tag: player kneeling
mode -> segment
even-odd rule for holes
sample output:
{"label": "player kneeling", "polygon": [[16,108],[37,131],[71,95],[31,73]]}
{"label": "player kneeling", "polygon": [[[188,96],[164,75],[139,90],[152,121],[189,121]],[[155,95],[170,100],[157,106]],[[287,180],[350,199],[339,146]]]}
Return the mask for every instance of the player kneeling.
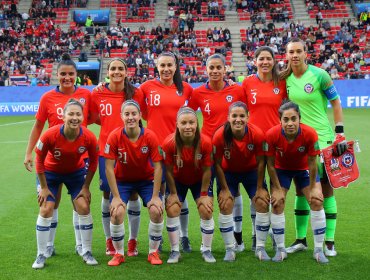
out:
{"label": "player kneeling", "polygon": [[[93,221],[90,212],[90,201],[91,197],[89,189],[91,181],[97,168],[98,156],[97,140],[94,134],[81,125],[83,121],[83,108],[82,104],[72,98],[65,106],[63,110],[63,120],[64,124],[55,126],[47,130],[40,139],[36,147],[36,171],[41,187],[38,194],[38,201],[40,209],[36,227],[37,245],[38,250],[37,257],[32,266],[35,269],[40,269],[44,267],[46,258],[47,243],[49,235],[55,200],[60,185],[64,184],[67,188],[78,216],[82,242],[82,256],[84,261],[89,265],[97,265],[98,263],[91,254]],[[89,161],[89,166],[86,173],[84,157],[87,150]]]}
{"label": "player kneeling", "polygon": [[128,201],[131,194],[137,192],[148,209],[150,218],[149,229],[149,250],[148,261],[154,265],[160,265],[162,262],[158,253],[158,247],[162,238],[163,220],[163,209],[160,191],[162,172],[161,162],[162,158],[159,152],[159,147],[157,137],[151,130],[143,128],[141,124],[141,112],[138,103],[132,100],[128,100],[123,103],[121,112],[124,126],[116,129],[109,135],[104,153],[106,160],[106,174],[111,192],[111,207],[110,205],[111,222],[110,227],[113,243],[116,253],[112,259],[107,264],[111,266],[117,266],[125,261],[124,254],[124,240],[125,230],[123,221],[126,211]]}
{"label": "player kneeling", "polygon": [[167,224],[167,229],[171,246],[171,252],[167,263],[177,263],[180,257],[179,246],[179,230],[180,222],[179,218],[180,214],[181,206],[184,201],[188,191],[190,189],[196,202],[201,220],[202,244],[202,256],[206,262],[213,263],[216,261],[211,252],[211,248],[214,230],[213,209],[213,197],[210,189],[212,157],[212,144],[209,138],[200,134],[198,122],[195,111],[188,107],[183,107],[178,111],[177,118],[177,125],[176,132],[168,136],[163,143],[164,160],[166,168],[166,180],[170,193],[166,200]]}
{"label": "player kneeling", "polygon": [[257,211],[256,220],[257,245],[256,252],[256,256],[261,260],[267,260],[269,259],[264,249],[264,245],[270,222],[277,246],[276,253],[272,260],[276,262],[283,261],[287,256],[285,248],[285,220],[284,211],[286,195],[290,187],[291,181],[294,180],[296,187],[300,189],[306,197],[310,205],[311,211],[311,223],[314,236],[314,241],[315,247],[313,257],[320,263],[329,263],[323,252],[323,244],[326,227],[325,214],[323,208],[323,196],[322,192],[316,164],[317,156],[320,152],[318,144],[318,137],[316,131],[312,128],[306,125],[300,123],[300,113],[298,105],[292,102],[289,102],[282,105],[279,110],[281,124],[272,128],[267,132],[266,137],[267,168],[272,182],[271,191],[271,200],[272,208],[271,219],[268,212],[269,204],[268,194],[262,189],[257,191],[255,199]]}

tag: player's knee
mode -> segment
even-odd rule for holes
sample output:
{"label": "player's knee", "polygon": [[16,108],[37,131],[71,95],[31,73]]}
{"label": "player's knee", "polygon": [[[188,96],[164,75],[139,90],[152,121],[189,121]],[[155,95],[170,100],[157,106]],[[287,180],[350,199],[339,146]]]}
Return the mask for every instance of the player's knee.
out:
{"label": "player's knee", "polygon": [[256,199],[254,202],[255,204],[255,208],[257,212],[263,213],[267,213],[269,209],[269,204],[264,201],[265,200],[260,199]]}
{"label": "player's knee", "polygon": [[159,209],[155,206],[151,206],[149,209],[149,214],[151,221],[156,222],[154,223],[158,223],[162,221],[162,214]]}
{"label": "player's knee", "polygon": [[209,212],[203,205],[200,205],[198,209],[199,214],[201,218],[201,219],[206,220],[210,220],[212,218],[213,212],[214,211]]}
{"label": "player's knee", "polygon": [[175,204],[171,204],[173,205],[169,206],[166,204],[166,212],[168,217],[178,217],[180,214],[181,208],[177,203]]}
{"label": "player's knee", "polygon": [[110,192],[103,191],[103,195],[104,199],[109,199],[110,197]]}
{"label": "player's knee", "polygon": [[314,198],[312,200],[311,198],[310,204],[310,208],[314,211],[318,211],[322,209],[323,208],[323,204],[322,201]]}
{"label": "player's knee", "polygon": [[272,212],[275,214],[282,214],[284,212],[285,204],[283,201],[280,201],[272,207]]}
{"label": "player's knee", "polygon": [[233,199],[229,198],[228,198],[226,202],[222,204],[219,204],[220,210],[223,214],[226,214],[232,212],[233,206],[234,206],[234,202]]}
{"label": "player's knee", "polygon": [[111,213],[111,220],[113,224],[120,224],[123,220],[123,218],[125,214],[125,207],[119,206],[121,207],[116,208],[114,212],[113,210]]}
{"label": "player's knee", "polygon": [[54,207],[54,203],[47,202],[45,206],[40,207],[40,211],[39,212],[40,216],[44,217],[45,218],[52,217],[53,215]]}

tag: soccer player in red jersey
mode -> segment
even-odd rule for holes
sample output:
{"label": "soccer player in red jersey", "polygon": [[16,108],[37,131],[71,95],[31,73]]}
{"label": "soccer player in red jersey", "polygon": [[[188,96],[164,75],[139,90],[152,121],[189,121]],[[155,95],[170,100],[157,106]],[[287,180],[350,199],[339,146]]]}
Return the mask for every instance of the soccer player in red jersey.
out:
{"label": "soccer player in red jersey", "polygon": [[[270,47],[262,46],[255,51],[254,58],[257,69],[257,74],[253,74],[249,76],[243,81],[242,86],[245,92],[247,101],[247,106],[249,110],[249,118],[248,122],[257,126],[265,133],[272,127],[279,124],[280,122],[278,110],[282,103],[287,97],[285,80],[279,80],[278,69],[278,65],[274,55],[274,53]],[[235,223],[234,234],[238,244],[238,248],[242,249],[244,245],[242,241],[242,224],[243,202],[241,196],[235,197],[234,214],[234,219]],[[250,208],[252,223],[252,251],[254,251],[256,246],[255,227],[255,220],[256,210],[253,203],[250,203]]]}
{"label": "soccer player in red jersey", "polygon": [[[62,117],[64,124],[51,127],[42,135],[36,146],[36,170],[40,183],[40,189],[38,195],[38,201],[40,208],[36,226],[37,246],[38,248],[37,257],[32,267],[35,269],[39,269],[43,268],[46,260],[45,254],[46,254],[55,201],[60,185],[65,184],[72,199],[73,205],[78,214],[82,246],[82,256],[84,261],[89,265],[94,265],[98,264],[91,253],[93,220],[90,211],[90,201],[91,197],[89,188],[97,167],[98,150],[97,141],[95,135],[86,128],[81,126],[84,118],[83,113],[83,105],[72,98],[64,107]],[[84,155],[86,151],[89,157],[89,166],[87,171],[85,167]]]}
{"label": "soccer player in red jersey", "polygon": [[200,134],[198,120],[195,111],[188,107],[181,107],[177,114],[177,125],[176,132],[168,136],[162,145],[164,158],[164,162],[166,167],[166,178],[167,186],[170,192],[166,200],[167,224],[167,229],[171,246],[171,252],[167,263],[177,263],[180,257],[179,246],[179,232],[180,220],[179,220],[181,205],[187,194],[190,189],[196,202],[201,220],[202,246],[201,250],[203,258],[207,262],[212,263],[216,261],[211,252],[212,241],[214,232],[213,207],[213,196],[211,192],[209,196],[211,176],[212,154],[212,141],[206,136]]}
{"label": "soccer player in red jersey", "polygon": [[[284,211],[286,195],[293,179],[297,188],[299,188],[305,195],[310,205],[311,211],[311,222],[314,238],[315,247],[313,257],[320,263],[327,263],[328,261],[323,251],[323,247],[326,225],[325,214],[323,208],[323,196],[319,177],[317,171],[316,159],[320,152],[318,141],[318,135],[314,129],[299,122],[301,117],[298,105],[292,102],[287,102],[280,107],[279,111],[281,124],[273,127],[266,133],[266,143],[265,147],[267,158],[267,168],[272,182],[271,191],[271,199],[266,189],[259,187],[255,197],[255,202],[257,211],[256,216],[256,225],[257,245],[255,254],[260,260],[265,261],[270,260],[264,248],[268,230],[271,225],[277,247],[276,253],[272,260],[276,262],[281,262],[288,256],[285,247],[285,218]],[[269,209],[271,201],[272,212],[270,217]]]}
{"label": "soccer player in red jersey", "polygon": [[223,125],[227,119],[229,106],[233,103],[239,101],[246,103],[245,95],[243,89],[238,84],[230,85],[224,80],[224,78],[226,71],[226,62],[224,56],[220,54],[214,54],[207,59],[206,66],[208,77],[209,78],[208,82],[194,90],[188,105],[196,111],[199,107],[203,116],[203,124],[201,132],[208,137],[212,138],[217,128]]}
{"label": "soccer player in red jersey", "polygon": [[[104,232],[106,239],[106,254],[111,256],[115,254],[110,231],[110,213],[109,208],[110,204],[109,200],[110,194],[110,190],[105,173],[105,167],[104,148],[109,135],[113,130],[124,125],[121,116],[121,106],[125,100],[136,99],[140,106],[144,106],[144,100],[143,95],[140,89],[136,89],[129,81],[127,75],[127,66],[123,59],[115,58],[108,63],[108,75],[110,79],[110,83],[106,84],[100,89],[93,91],[91,97],[91,122],[97,122],[101,126],[99,138],[99,148],[100,152],[99,161],[100,188],[103,193],[101,205],[102,211],[102,220]],[[135,256],[138,254],[137,247],[137,235],[140,223],[140,214],[141,204],[136,195],[129,202],[128,214],[130,225],[130,234],[128,256]]]}
{"label": "soccer player in red jersey", "polygon": [[141,114],[139,104],[133,100],[128,100],[123,103],[122,108],[122,118],[125,125],[116,129],[109,135],[104,151],[104,156],[106,159],[106,174],[111,192],[111,203],[110,210],[111,218],[110,229],[113,242],[116,253],[112,259],[107,264],[111,266],[117,266],[125,261],[124,254],[124,238],[125,232],[123,220],[125,215],[127,202],[132,193],[138,193],[141,198],[148,209],[150,218],[149,229],[149,251],[148,260],[151,264],[156,265],[163,264],[157,251],[162,238],[163,220],[163,208],[160,191],[162,172],[161,162],[162,158],[159,152],[160,148],[157,137],[150,129],[144,129],[141,125]]}
{"label": "soccer player in red jersey", "polygon": [[[77,69],[76,65],[71,59],[69,54],[63,54],[61,62],[57,65],[57,76],[59,84],[56,88],[45,93],[41,98],[35,122],[31,130],[25,156],[24,163],[27,170],[31,172],[33,168],[32,152],[40,136],[47,120],[49,128],[63,123],[63,108],[70,98],[73,98],[79,101],[83,106],[84,119],[82,125],[86,126],[88,118],[90,99],[90,91],[86,89],[74,86],[77,75]],[[60,186],[58,194],[56,195],[55,208],[53,214],[51,226],[49,233],[50,234],[47,246],[47,250],[45,253],[45,257],[50,257],[55,254],[54,243],[56,229],[58,221],[58,208],[60,199],[62,186]],[[79,220],[77,212],[73,210],[73,219],[76,241],[76,252],[81,255],[82,250],[81,237],[79,231],[78,219]],[[38,182],[38,186],[38,190],[40,186]]]}
{"label": "soccer player in red jersey", "polygon": [[248,111],[245,103],[241,102],[237,102],[232,104],[229,108],[228,120],[223,127],[219,128],[215,133],[213,137],[215,167],[217,178],[218,192],[218,201],[220,209],[219,222],[220,229],[226,248],[226,253],[223,261],[235,261],[235,252],[233,230],[233,210],[234,198],[238,191],[238,186],[241,182],[246,190],[251,200],[254,197],[257,187],[265,188],[264,179],[265,163],[263,150],[264,136],[263,132],[257,127],[248,123]]}
{"label": "soccer player in red jersey", "polygon": [[[177,58],[172,52],[163,52],[158,56],[157,65],[160,78],[147,81],[140,86],[140,88],[143,92],[146,102],[146,109],[145,109],[147,116],[147,127],[153,131],[157,136],[161,144],[168,135],[173,133],[176,128],[176,116],[180,107],[187,105],[193,90],[191,86],[187,83],[182,81],[180,70],[180,66]],[[181,242],[182,248],[184,252],[191,252],[190,242],[188,236],[188,221],[189,213],[186,199],[183,203],[180,218],[180,222],[181,226],[180,230]],[[161,189],[164,190],[164,184]]]}

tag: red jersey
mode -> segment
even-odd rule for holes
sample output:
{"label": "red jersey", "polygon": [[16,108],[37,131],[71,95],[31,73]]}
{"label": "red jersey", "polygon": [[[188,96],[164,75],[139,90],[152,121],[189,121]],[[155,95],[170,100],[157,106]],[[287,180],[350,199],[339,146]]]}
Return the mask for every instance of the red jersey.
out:
{"label": "red jersey", "polygon": [[175,84],[168,86],[163,85],[158,79],[147,81],[140,86],[143,92],[146,103],[147,123],[147,127],[153,131],[157,136],[160,142],[163,143],[164,139],[170,134],[175,132],[177,113],[180,108],[188,103],[193,90],[189,83],[183,82],[183,92],[181,96],[178,93]]}
{"label": "red jersey", "polygon": [[[100,155],[103,156],[104,154],[104,148],[109,135],[113,130],[124,125],[123,121],[121,117],[121,107],[123,102],[125,101],[124,92],[117,93],[110,91],[107,85],[103,91],[99,92],[93,91],[91,95],[91,115],[95,116],[99,115],[101,128],[98,141],[99,145]],[[140,108],[144,107],[143,102],[144,104],[143,95],[141,90],[137,89],[134,94],[133,99],[139,103]]]}
{"label": "red jersey", "polygon": [[75,91],[72,95],[67,95],[59,91],[59,85],[56,88],[45,93],[41,98],[38,110],[36,114],[36,119],[43,123],[47,120],[50,127],[63,123],[63,110],[65,105],[71,98],[75,99],[80,102],[83,106],[84,121],[83,121],[82,125],[86,127],[87,123],[89,114],[89,110],[91,94],[89,90],[81,87],[77,87]]}
{"label": "red jersey", "polygon": [[154,180],[154,169],[151,162],[157,162],[163,160],[158,150],[160,149],[157,137],[151,130],[142,128],[141,133],[137,141],[134,143],[130,141],[123,127],[119,127],[112,132],[109,136],[104,151],[104,157],[110,159],[116,160],[115,175],[118,182],[133,182],[150,180]]}
{"label": "red jersey", "polygon": [[275,157],[275,168],[287,170],[308,170],[308,156],[314,156],[319,155],[320,151],[318,141],[318,135],[314,129],[301,123],[299,129],[298,134],[292,143],[288,143],[281,125],[274,126],[273,128],[269,129],[266,135],[266,155],[270,157]]}
{"label": "red jersey", "polygon": [[246,127],[245,134],[242,140],[233,139],[231,148],[226,148],[226,143],[225,143],[223,134],[224,132],[224,127],[220,127],[215,133],[212,140],[214,148],[214,160],[222,159],[222,168],[224,171],[235,172],[244,172],[253,170],[257,169],[257,165],[256,156],[263,156],[264,154],[263,148],[264,140],[264,135],[262,131],[257,127],[253,125],[248,123]]}
{"label": "red jersey", "polygon": [[188,105],[196,111],[199,107],[202,112],[203,120],[202,133],[211,138],[215,132],[217,128],[223,125],[227,120],[228,113],[229,107],[232,103],[239,101],[246,102],[245,95],[243,89],[237,84],[230,86],[226,83],[224,88],[220,91],[216,92],[210,88],[208,83],[207,83],[195,89],[191,98]]}
{"label": "red jersey", "polygon": [[283,100],[287,98],[286,84],[285,80],[279,82],[278,87],[275,86],[273,81],[267,82],[263,82],[259,79],[257,75],[250,75],[243,81],[242,86],[245,92],[246,96],[248,109],[250,113],[249,122],[259,127],[265,133],[272,127],[279,124],[280,120],[278,110],[281,105]]}
{"label": "red jersey", "polygon": [[63,131],[64,127],[64,123],[63,125],[57,125],[50,128],[42,135],[37,144],[35,149],[36,155],[36,169],[37,173],[42,173],[46,170],[61,174],[66,174],[74,172],[85,167],[84,156],[84,152],[88,152],[89,162],[89,170],[95,172],[98,164],[98,153],[97,140],[94,134],[85,127],[81,126],[79,135],[76,140],[72,142],[66,139]]}
{"label": "red jersey", "polygon": [[181,153],[181,160],[177,163],[177,154],[175,142],[175,134],[170,134],[165,140],[162,147],[164,154],[164,161],[166,165],[173,165],[173,172],[175,180],[185,185],[189,186],[202,181],[203,173],[203,167],[210,167],[212,164],[212,144],[211,139],[204,135],[201,135],[200,142],[200,148],[199,152],[196,156],[197,160],[197,166],[195,165],[194,158],[194,147],[183,147]]}

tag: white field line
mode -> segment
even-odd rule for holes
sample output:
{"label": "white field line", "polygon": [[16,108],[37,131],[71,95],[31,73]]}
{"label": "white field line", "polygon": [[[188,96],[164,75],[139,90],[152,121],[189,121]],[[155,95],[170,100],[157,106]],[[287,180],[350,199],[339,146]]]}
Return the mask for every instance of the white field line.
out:
{"label": "white field line", "polygon": [[0,127],[15,125],[27,123],[33,122],[36,120],[26,120],[28,121],[24,121],[11,123],[0,124]]}

